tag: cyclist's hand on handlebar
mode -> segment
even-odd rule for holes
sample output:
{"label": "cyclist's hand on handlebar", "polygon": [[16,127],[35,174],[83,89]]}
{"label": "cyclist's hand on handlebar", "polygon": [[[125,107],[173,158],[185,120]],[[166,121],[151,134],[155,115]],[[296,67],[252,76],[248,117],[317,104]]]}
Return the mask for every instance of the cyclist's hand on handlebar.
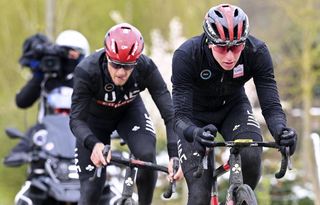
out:
{"label": "cyclist's hand on handlebar", "polygon": [[176,173],[174,173],[173,166],[173,164],[174,158],[171,158],[168,165],[168,170],[169,174],[168,177],[169,181],[174,181],[172,180],[178,181],[182,179],[184,177],[183,174],[181,167],[180,165]]}
{"label": "cyclist's hand on handlebar", "polygon": [[198,128],[198,127],[194,129],[193,134],[194,139],[200,143],[201,145],[206,146],[212,142],[217,133],[217,129],[214,125],[210,124],[201,128]]}
{"label": "cyclist's hand on handlebar", "polygon": [[200,156],[204,156],[205,151],[205,147],[209,145],[208,144],[212,143],[217,132],[217,128],[214,125],[210,124],[209,125],[202,127],[202,128],[194,126],[195,125],[190,126],[186,129],[185,129],[183,133],[186,140],[191,143],[192,142],[193,142],[193,146]]}
{"label": "cyclist's hand on handlebar", "polygon": [[281,132],[279,134],[276,139],[277,144],[279,144],[281,146],[289,146],[290,150],[290,155],[292,155],[295,151],[296,146],[297,142],[297,135],[296,131],[292,128],[290,128],[284,127],[286,128],[282,128]]}
{"label": "cyclist's hand on handlebar", "polygon": [[111,157],[111,151],[109,151],[107,159],[107,162],[105,159],[103,155],[103,150],[105,146],[103,143],[96,143],[92,151],[91,156],[90,158],[93,163],[96,167],[106,166],[108,161],[109,164]]}

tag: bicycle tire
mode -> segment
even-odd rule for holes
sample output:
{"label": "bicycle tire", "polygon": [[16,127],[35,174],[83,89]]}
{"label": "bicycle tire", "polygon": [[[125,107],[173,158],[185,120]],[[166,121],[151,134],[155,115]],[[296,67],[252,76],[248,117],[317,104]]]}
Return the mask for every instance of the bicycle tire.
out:
{"label": "bicycle tire", "polygon": [[131,198],[130,198],[126,199],[126,201],[124,203],[124,205],[138,205],[138,203]]}
{"label": "bicycle tire", "polygon": [[235,195],[236,201],[236,205],[258,205],[255,195],[253,191],[250,186],[246,185],[248,184],[244,184],[240,186],[239,186],[236,191]]}
{"label": "bicycle tire", "polygon": [[118,199],[120,200],[116,202],[116,205],[138,205],[138,204],[134,199],[130,198],[121,198],[123,199]]}

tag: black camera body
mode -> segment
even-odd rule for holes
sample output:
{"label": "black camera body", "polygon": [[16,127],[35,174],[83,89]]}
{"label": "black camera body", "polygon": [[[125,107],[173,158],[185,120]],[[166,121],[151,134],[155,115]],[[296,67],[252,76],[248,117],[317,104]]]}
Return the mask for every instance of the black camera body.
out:
{"label": "black camera body", "polygon": [[69,50],[68,48],[56,45],[51,44],[49,45],[43,45],[37,46],[36,50],[39,57],[40,64],[39,66],[42,72],[52,74],[56,74],[60,75],[63,73],[62,68],[62,60],[63,58],[67,58]]}
{"label": "black camera body", "polygon": [[67,47],[54,44],[48,41],[45,36],[39,35],[35,35],[25,40],[23,48],[23,53],[19,60],[20,65],[31,68],[31,71],[34,72],[40,71],[51,76],[58,77],[62,77],[72,72],[77,64],[78,60],[69,59],[69,53],[72,48]]}
{"label": "black camera body", "polygon": [[61,72],[61,57],[60,57],[56,55],[47,55],[42,57],[40,63],[40,69],[45,73],[57,73]]}

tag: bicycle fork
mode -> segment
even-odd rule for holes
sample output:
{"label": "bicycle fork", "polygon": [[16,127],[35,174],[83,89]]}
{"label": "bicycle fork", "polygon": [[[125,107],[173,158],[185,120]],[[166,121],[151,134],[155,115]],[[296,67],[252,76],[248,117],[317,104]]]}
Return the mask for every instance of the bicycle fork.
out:
{"label": "bicycle fork", "polygon": [[213,148],[211,151],[211,165],[213,172],[212,178],[211,195],[211,200],[210,204],[213,205],[219,205],[218,194],[218,187],[217,178],[222,175],[229,171],[230,168],[229,163],[226,163],[222,165],[217,168],[216,169],[215,162],[215,153]]}
{"label": "bicycle fork", "polygon": [[241,157],[238,149],[232,148],[230,152],[230,156],[229,161],[230,168],[229,187],[227,192],[226,203],[228,205],[230,204],[231,205],[235,204],[235,192],[239,186],[241,186],[243,183],[243,178],[241,164]]}
{"label": "bicycle fork", "polygon": [[243,184],[243,179],[241,167],[241,157],[238,150],[236,149],[231,149],[231,152],[230,157],[228,162],[222,165],[217,168],[215,167],[214,156],[215,156],[214,149],[212,149],[212,155],[211,164],[213,171],[212,181],[211,194],[211,205],[219,205],[218,194],[218,189],[217,178],[222,175],[229,171],[230,171],[229,184],[230,186],[227,193],[226,205],[227,204],[233,205],[234,203],[234,192],[237,187],[242,184]]}
{"label": "bicycle fork", "polygon": [[134,183],[136,179],[136,174],[137,170],[133,167],[128,167],[126,168],[125,177],[125,181],[123,185],[122,197],[127,198],[128,198],[132,197],[134,190]]}

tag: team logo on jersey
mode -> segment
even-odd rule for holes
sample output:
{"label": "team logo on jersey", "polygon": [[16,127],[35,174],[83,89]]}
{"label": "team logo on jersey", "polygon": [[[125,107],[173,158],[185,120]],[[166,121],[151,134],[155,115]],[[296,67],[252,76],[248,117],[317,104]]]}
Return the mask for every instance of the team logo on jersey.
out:
{"label": "team logo on jersey", "polygon": [[113,90],[114,89],[114,85],[111,83],[109,83],[104,86],[105,91],[109,92]]}
{"label": "team logo on jersey", "polygon": [[233,78],[235,78],[242,77],[244,74],[244,69],[243,64],[240,64],[234,68],[233,71]]}
{"label": "team logo on jersey", "polygon": [[201,71],[200,76],[203,80],[208,80],[211,76],[212,74],[210,70],[209,69],[205,69]]}

